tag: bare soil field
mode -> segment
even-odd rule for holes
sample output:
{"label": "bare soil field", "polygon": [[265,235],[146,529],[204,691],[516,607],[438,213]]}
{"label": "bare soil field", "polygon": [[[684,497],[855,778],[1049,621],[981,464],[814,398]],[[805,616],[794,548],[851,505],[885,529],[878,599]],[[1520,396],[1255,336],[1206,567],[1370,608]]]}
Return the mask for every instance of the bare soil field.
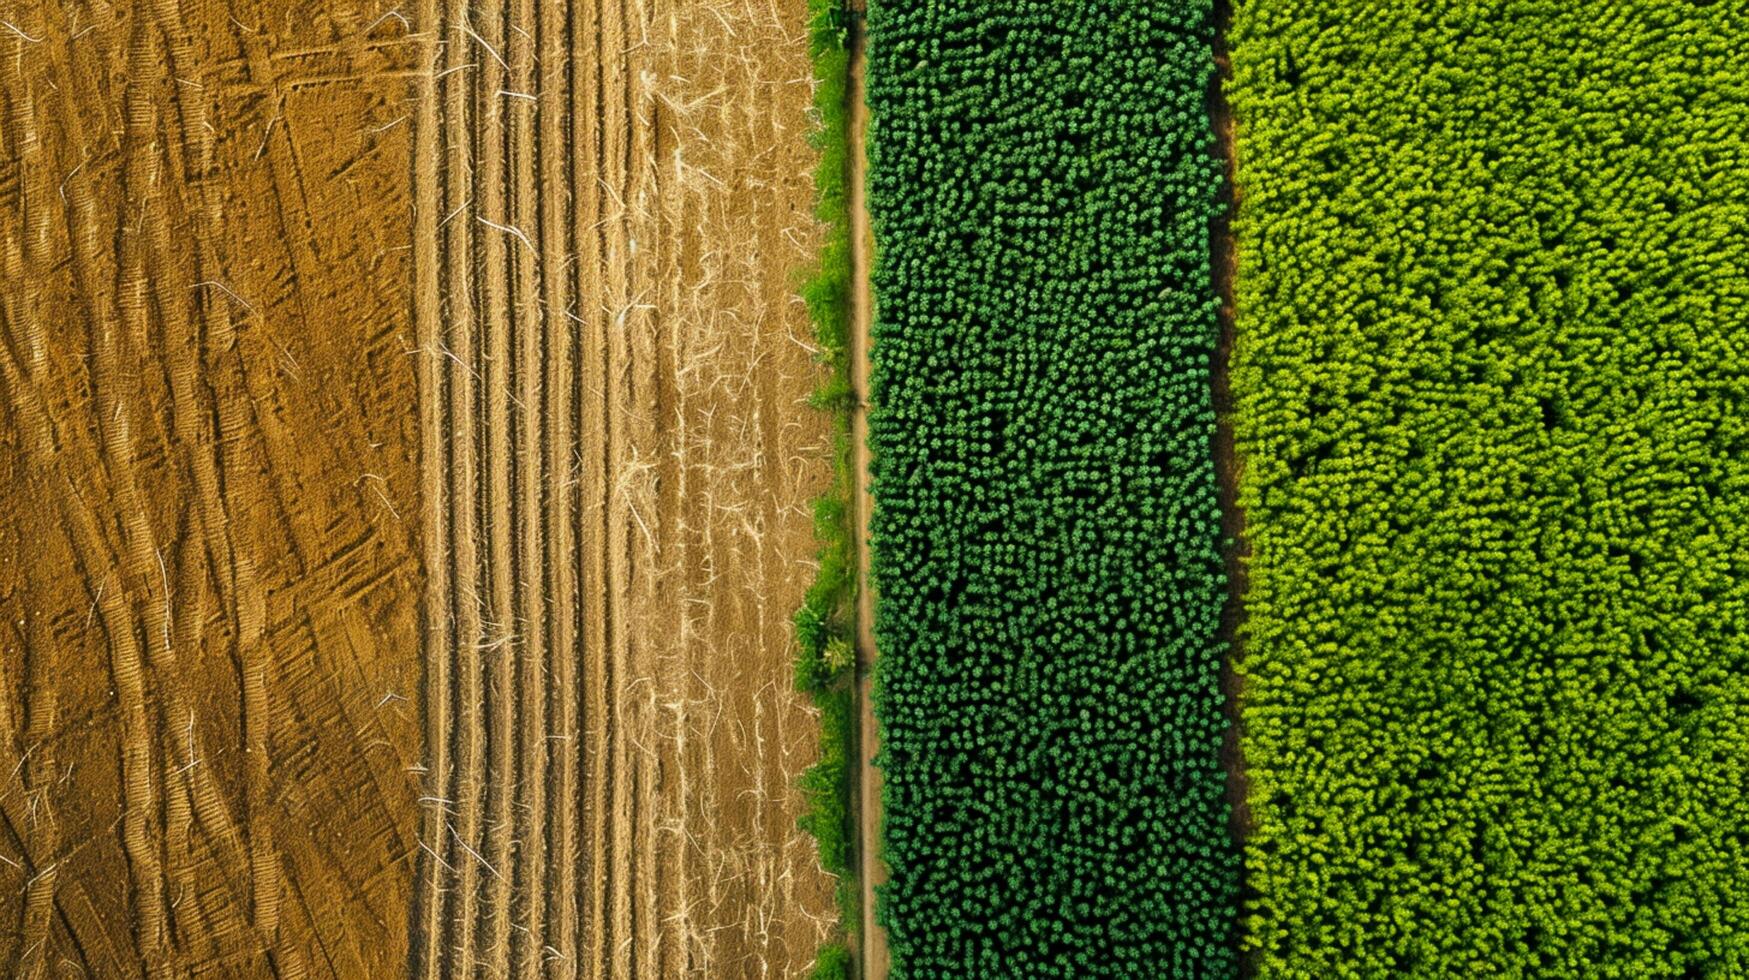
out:
{"label": "bare soil field", "polygon": [[801,0],[332,4],[296,10],[251,0],[73,1],[14,9],[0,24],[0,974],[24,976],[794,976],[804,971],[836,913],[811,840],[798,832],[795,775],[813,761],[818,727],[792,683],[790,616],[811,576],[814,544],[807,504],[830,481],[826,419],[805,404],[818,376],[792,274],[813,252],[809,68]]}
{"label": "bare soil field", "polygon": [[282,6],[238,0],[227,5],[160,2],[17,5],[0,28],[0,317],[0,889],[0,971],[8,975],[173,976],[200,971],[245,975],[391,975],[405,957],[417,822],[418,684],[414,436],[409,286],[406,95],[417,52],[397,25],[362,7],[289,18]]}

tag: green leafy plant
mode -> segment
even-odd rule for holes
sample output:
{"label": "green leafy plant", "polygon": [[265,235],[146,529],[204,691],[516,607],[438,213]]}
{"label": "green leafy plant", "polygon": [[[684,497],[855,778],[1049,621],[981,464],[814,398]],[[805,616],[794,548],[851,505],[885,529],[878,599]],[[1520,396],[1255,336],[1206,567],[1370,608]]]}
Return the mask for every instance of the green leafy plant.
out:
{"label": "green leafy plant", "polygon": [[1232,43],[1240,193],[1237,345],[1232,380],[1250,549],[1244,655],[1244,752],[1251,782],[1246,943],[1262,977],[1749,977],[1749,551],[1749,419],[1743,409],[1749,354],[1749,86],[1742,59],[1749,23],[1734,5],[1623,0],[1409,3],[1368,0],[1254,0],[1236,5]]}
{"label": "green leafy plant", "polygon": [[[851,253],[847,187],[849,168],[848,52],[841,0],[809,0],[809,39],[814,62],[816,126],[812,139],[821,156],[816,172],[817,212],[825,230],[820,254],[800,290],[812,320],[826,376],[813,397],[814,406],[830,415],[833,438],[833,482],[826,494],[814,502],[814,529],[820,545],[817,574],[793,620],[798,643],[796,682],[821,712],[820,759],[799,780],[808,806],[798,823],[818,840],[823,869],[836,877],[842,932],[849,933],[860,919],[859,892],[854,875],[855,818],[850,808],[856,726],[853,707],[854,655],[844,657],[854,625],[855,557],[849,502],[853,488],[849,420],[851,389],[848,363],[851,307]],[[849,953],[845,943],[835,939],[821,950],[813,975],[819,980],[848,976]]]}
{"label": "green leafy plant", "polygon": [[1220,183],[1205,100],[1213,66],[1209,3],[1184,0],[974,3],[957,0],[875,0],[870,5],[871,208],[878,242],[872,421],[877,664],[888,882],[877,911],[889,933],[894,977],[1219,977],[1235,973],[1238,869],[1223,792],[1219,619],[1226,593],[1211,442],[1214,426],[1209,367],[1217,329],[1208,240]]}

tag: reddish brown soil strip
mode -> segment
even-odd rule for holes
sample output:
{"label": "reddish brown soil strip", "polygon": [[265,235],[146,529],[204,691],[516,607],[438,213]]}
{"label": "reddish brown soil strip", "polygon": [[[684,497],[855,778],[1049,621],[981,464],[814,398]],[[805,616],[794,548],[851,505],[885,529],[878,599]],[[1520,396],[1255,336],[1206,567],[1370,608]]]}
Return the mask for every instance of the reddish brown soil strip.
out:
{"label": "reddish brown soil strip", "polygon": [[862,976],[871,980],[887,977],[891,967],[885,932],[875,919],[875,887],[887,878],[880,856],[881,775],[873,760],[878,750],[879,731],[873,708],[872,690],[876,651],[873,627],[876,595],[870,572],[869,525],[873,507],[868,430],[870,358],[874,301],[871,278],[874,245],[866,198],[867,165],[866,140],[868,114],[865,100],[866,38],[863,15],[858,13],[850,33],[849,81],[851,160],[849,203],[852,227],[853,336],[850,347],[853,398],[852,425],[855,512],[858,568],[856,630],[859,731],[858,803],[860,883],[862,893],[861,956]]}
{"label": "reddish brown soil strip", "polygon": [[[1219,301],[1217,342],[1210,371],[1217,422],[1213,446],[1229,594],[1222,613],[1218,637],[1228,648],[1220,676],[1228,723],[1220,754],[1227,776],[1226,796],[1231,809],[1230,828],[1237,846],[1242,846],[1252,827],[1248,802],[1250,789],[1243,758],[1241,705],[1244,687],[1236,666],[1242,658],[1243,597],[1246,587],[1246,563],[1250,554],[1244,512],[1238,496],[1244,464],[1236,449],[1233,417],[1235,408],[1230,373],[1236,339],[1236,308],[1235,283],[1238,272],[1238,250],[1232,230],[1241,191],[1237,181],[1236,123],[1224,91],[1232,76],[1226,36],[1232,17],[1231,0],[1216,0],[1212,17],[1215,73],[1210,83],[1209,105],[1215,152],[1221,163],[1225,199],[1211,226],[1212,281]],[[1242,957],[1242,973],[1251,976],[1254,966]]]}

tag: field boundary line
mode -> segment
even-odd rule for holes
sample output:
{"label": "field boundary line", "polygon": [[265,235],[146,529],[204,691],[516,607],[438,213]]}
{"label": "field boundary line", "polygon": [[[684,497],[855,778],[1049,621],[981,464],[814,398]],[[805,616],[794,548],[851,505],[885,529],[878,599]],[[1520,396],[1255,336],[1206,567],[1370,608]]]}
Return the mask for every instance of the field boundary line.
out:
{"label": "field boundary line", "polygon": [[851,222],[851,325],[850,358],[852,381],[853,500],[857,566],[855,595],[857,737],[857,869],[861,892],[861,965],[863,980],[883,980],[891,970],[886,935],[877,918],[875,887],[885,881],[881,862],[882,776],[874,761],[879,749],[879,727],[874,708],[874,684],[878,654],[874,630],[876,599],[873,580],[870,529],[874,504],[869,437],[874,299],[872,286],[873,234],[867,199],[868,160],[866,141],[869,117],[865,96],[867,59],[866,11],[856,10],[849,17],[849,210]]}

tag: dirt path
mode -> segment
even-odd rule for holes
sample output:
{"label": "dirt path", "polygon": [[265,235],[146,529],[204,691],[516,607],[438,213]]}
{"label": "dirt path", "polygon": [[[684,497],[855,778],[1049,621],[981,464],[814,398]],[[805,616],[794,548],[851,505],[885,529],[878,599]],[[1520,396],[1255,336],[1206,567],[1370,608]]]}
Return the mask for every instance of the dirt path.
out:
{"label": "dirt path", "polygon": [[1224,553],[1229,595],[1222,614],[1219,637],[1229,646],[1220,677],[1230,724],[1223,742],[1222,757],[1228,772],[1228,794],[1235,840],[1242,840],[1249,830],[1248,787],[1240,751],[1239,699],[1241,683],[1234,666],[1242,656],[1238,635],[1243,621],[1241,598],[1245,590],[1245,561],[1250,552],[1238,493],[1243,464],[1235,445],[1230,369],[1235,341],[1237,250],[1232,228],[1238,204],[1235,122],[1223,88],[1231,79],[1230,59],[1225,37],[1231,14],[1230,0],[1217,0],[1213,11],[1215,75],[1211,78],[1208,103],[1214,140],[1213,150],[1222,167],[1223,201],[1211,225],[1212,281],[1219,302],[1217,342],[1210,371],[1217,425],[1213,444],[1223,539],[1230,543]]}
{"label": "dirt path", "polygon": [[860,881],[862,893],[862,967],[864,980],[885,979],[891,967],[885,932],[875,922],[875,886],[886,881],[886,870],[880,859],[881,774],[873,761],[878,749],[878,727],[873,708],[872,691],[876,653],[874,631],[875,590],[870,573],[869,525],[873,504],[868,436],[870,357],[874,301],[871,279],[874,244],[866,197],[867,164],[866,141],[868,114],[864,93],[866,60],[864,15],[858,12],[850,36],[849,83],[851,152],[850,209],[852,228],[853,332],[851,347],[853,402],[852,435],[854,448],[855,500],[858,551],[857,628],[857,683],[860,724],[858,798]]}
{"label": "dirt path", "polygon": [[[1218,635],[1228,645],[1220,676],[1228,725],[1221,748],[1221,759],[1227,775],[1226,798],[1230,807],[1230,829],[1236,846],[1241,847],[1253,828],[1248,803],[1250,786],[1244,765],[1240,706],[1244,687],[1236,666],[1243,657],[1241,630],[1243,624],[1246,562],[1250,554],[1245,515],[1238,496],[1244,463],[1237,450],[1233,425],[1234,405],[1230,373],[1236,339],[1236,284],[1238,253],[1232,226],[1241,194],[1237,183],[1236,123],[1224,90],[1231,79],[1230,51],[1226,39],[1232,15],[1231,0],[1216,0],[1212,15],[1215,73],[1210,82],[1208,105],[1214,139],[1213,150],[1222,166],[1223,202],[1211,225],[1212,282],[1219,302],[1217,341],[1210,372],[1217,423],[1213,445],[1228,587]],[[1241,950],[1241,977],[1255,976],[1256,967],[1250,954]]]}

